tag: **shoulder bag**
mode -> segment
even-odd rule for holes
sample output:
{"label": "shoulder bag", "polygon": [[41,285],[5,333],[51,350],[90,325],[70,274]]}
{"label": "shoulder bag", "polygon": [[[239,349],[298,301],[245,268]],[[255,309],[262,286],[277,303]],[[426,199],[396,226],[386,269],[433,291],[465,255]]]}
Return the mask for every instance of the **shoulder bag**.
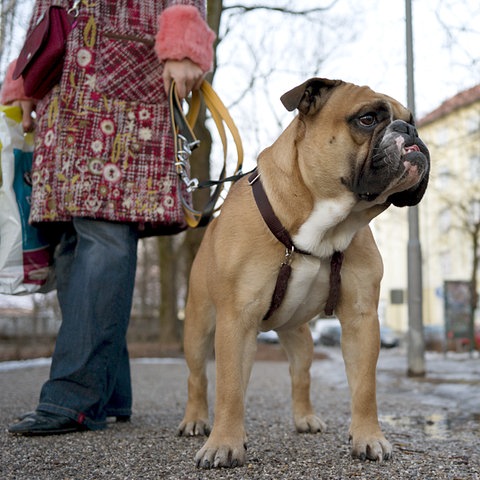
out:
{"label": "shoulder bag", "polygon": [[74,0],[70,9],[55,5],[48,7],[27,36],[23,47],[19,55],[13,75],[14,80],[22,76],[24,80],[24,88],[27,96],[37,99],[42,98],[60,81],[63,69],[67,39],[69,34],[75,25],[75,19],[78,15],[80,0]]}

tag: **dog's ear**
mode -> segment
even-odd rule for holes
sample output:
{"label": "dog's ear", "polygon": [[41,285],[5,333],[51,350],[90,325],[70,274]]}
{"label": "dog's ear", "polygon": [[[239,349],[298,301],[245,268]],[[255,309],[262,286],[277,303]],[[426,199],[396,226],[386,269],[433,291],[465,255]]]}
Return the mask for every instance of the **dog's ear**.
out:
{"label": "dog's ear", "polygon": [[287,110],[290,111],[297,109],[304,114],[314,113],[320,109],[325,104],[333,89],[345,82],[338,80],[332,80],[321,78],[312,78],[282,95],[280,99]]}

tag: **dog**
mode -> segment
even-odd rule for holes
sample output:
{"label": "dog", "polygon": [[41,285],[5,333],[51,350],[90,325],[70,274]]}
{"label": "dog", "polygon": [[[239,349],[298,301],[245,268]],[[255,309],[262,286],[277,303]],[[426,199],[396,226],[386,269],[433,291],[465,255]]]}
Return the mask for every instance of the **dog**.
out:
{"label": "dog", "polygon": [[[310,370],[313,354],[313,344],[308,322],[317,315],[324,315],[326,310],[334,311],[342,326],[342,350],[351,396],[351,422],[349,431],[353,458],[381,461],[391,456],[392,448],[379,427],[377,412],[375,375],[380,345],[377,306],[384,267],[368,223],[391,205],[402,207],[416,205],[421,199],[427,186],[430,166],[429,150],[418,136],[411,112],[391,97],[339,80],[313,78],[282,95],[281,100],[288,111],[298,110],[298,114],[273,144],[259,155],[257,170],[231,187],[220,213],[209,225],[191,269],[184,332],[185,356],[189,369],[187,406],[177,433],[184,436],[210,435],[196,455],[197,468],[239,467],[246,462],[246,433],[244,423],[244,398],[256,350],[256,338],[259,331],[275,330],[289,358],[294,422],[298,432],[323,432],[327,426],[315,413],[310,400]],[[216,374],[215,422],[210,433],[208,417],[206,362],[214,347]]]}

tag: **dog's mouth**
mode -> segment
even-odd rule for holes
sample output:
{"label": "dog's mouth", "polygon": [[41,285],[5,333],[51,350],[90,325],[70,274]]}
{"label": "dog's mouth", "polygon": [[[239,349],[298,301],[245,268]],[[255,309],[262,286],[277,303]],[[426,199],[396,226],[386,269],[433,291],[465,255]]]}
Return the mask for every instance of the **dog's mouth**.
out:
{"label": "dog's mouth", "polygon": [[414,144],[412,145],[407,147],[403,147],[402,150],[402,155],[405,156],[412,152],[420,152],[420,149],[418,145]]}
{"label": "dog's mouth", "polygon": [[415,144],[409,146],[405,146],[401,148],[401,158],[403,162],[404,171],[399,180],[401,182],[410,177],[412,180],[416,177],[418,182],[420,180],[421,172],[420,163],[424,164],[424,155],[422,154],[419,146]]}
{"label": "dog's mouth", "polygon": [[398,183],[400,184],[408,180],[408,186],[411,187],[420,181],[426,169],[427,161],[425,154],[421,150],[420,146],[416,144],[413,144],[408,146],[403,145],[400,151],[400,163],[403,163],[404,172],[400,177]]}
{"label": "dog's mouth", "polygon": [[357,176],[353,190],[361,200],[379,203],[390,201],[390,196],[403,192],[407,195],[409,191],[414,191],[417,185],[423,181],[428,174],[429,168],[429,151],[417,135],[415,127],[402,121],[394,121],[379,137],[377,145],[373,148],[372,153]]}

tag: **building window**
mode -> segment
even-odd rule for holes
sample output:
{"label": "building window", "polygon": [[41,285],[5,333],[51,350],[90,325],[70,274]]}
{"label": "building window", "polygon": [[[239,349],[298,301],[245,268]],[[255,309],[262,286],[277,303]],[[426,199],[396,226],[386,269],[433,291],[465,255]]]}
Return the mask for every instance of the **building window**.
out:
{"label": "building window", "polygon": [[467,133],[471,134],[475,133],[480,130],[480,115],[477,113],[472,113],[467,119],[467,126],[466,124]]}
{"label": "building window", "polygon": [[473,199],[470,204],[471,219],[471,224],[474,225],[478,224],[480,221],[480,200],[476,199]]}
{"label": "building window", "polygon": [[445,166],[439,167],[439,171],[437,179],[437,187],[440,189],[444,189],[449,186],[448,185],[451,176],[449,168]]}
{"label": "building window", "polygon": [[390,291],[390,302],[392,305],[396,305],[403,304],[404,302],[404,290],[400,289],[393,289],[391,290]]}
{"label": "building window", "polygon": [[450,251],[445,251],[440,253],[440,267],[441,273],[443,278],[447,278],[451,275],[452,271],[452,266],[451,255]]}
{"label": "building window", "polygon": [[475,181],[479,181],[480,179],[480,156],[479,154],[475,154],[470,157],[469,161],[470,179],[472,182]]}
{"label": "building window", "polygon": [[437,142],[436,142],[439,147],[445,146],[448,144],[449,140],[449,131],[448,129],[445,125],[444,127],[439,128],[437,134]]}
{"label": "building window", "polygon": [[439,229],[440,233],[444,233],[448,232],[451,226],[451,211],[448,207],[439,213]]}

